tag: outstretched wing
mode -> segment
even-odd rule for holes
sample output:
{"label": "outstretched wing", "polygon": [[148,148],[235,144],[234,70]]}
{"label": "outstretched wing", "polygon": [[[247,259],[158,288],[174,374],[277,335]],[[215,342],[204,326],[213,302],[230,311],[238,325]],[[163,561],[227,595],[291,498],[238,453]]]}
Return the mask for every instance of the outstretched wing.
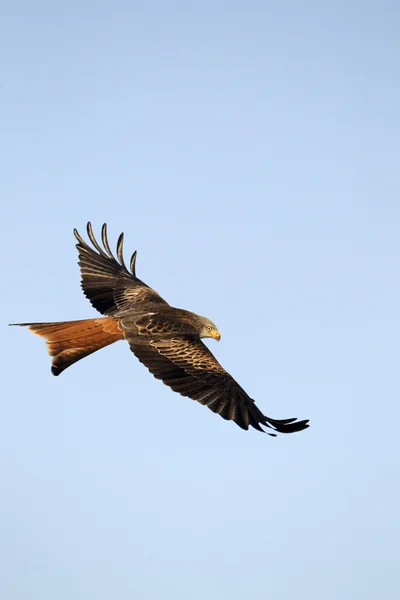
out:
{"label": "outstretched wing", "polygon": [[[137,358],[143,363],[156,378],[161,380],[173,390],[204,405],[227,420],[232,420],[246,431],[250,426],[262,432],[261,424],[280,433],[290,433],[303,430],[308,427],[308,420],[298,421],[294,418],[281,420],[276,420],[265,416],[258,408],[255,403],[234,379],[227,373],[208,349],[201,341],[189,336],[176,336],[168,338],[153,338],[150,342],[139,338],[135,332],[131,333],[125,329],[124,335]],[[275,432],[268,435],[276,436]]]}
{"label": "outstretched wing", "polygon": [[108,244],[106,223],[102,226],[101,234],[103,247],[98,243],[93,234],[90,221],[87,225],[87,233],[93,248],[86,243],[75,228],[73,233],[78,241],[77,247],[79,255],[79,264],[81,272],[81,285],[85,295],[90,301],[94,308],[104,315],[113,315],[117,312],[121,313],[134,307],[137,303],[148,304],[168,305],[166,301],[161,298],[158,293],[135,276],[136,251],[132,256],[130,263],[130,272],[126,266],[123,257],[123,233],[119,236],[117,244],[117,260],[113,255]]}

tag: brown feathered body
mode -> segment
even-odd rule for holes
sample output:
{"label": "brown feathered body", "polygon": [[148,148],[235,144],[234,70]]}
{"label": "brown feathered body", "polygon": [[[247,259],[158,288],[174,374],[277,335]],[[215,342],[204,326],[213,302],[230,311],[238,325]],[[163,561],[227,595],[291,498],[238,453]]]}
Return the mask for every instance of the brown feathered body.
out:
{"label": "brown feathered body", "polygon": [[129,271],[123,259],[123,234],[118,238],[116,259],[111,251],[108,243],[106,225],[102,229],[102,246],[97,242],[89,222],[87,231],[92,246],[88,245],[75,229],[82,280],[82,289],[94,308],[104,316],[100,318],[50,323],[23,323],[34,333],[45,339],[52,361],[52,374],[58,375],[75,362],[119,340],[127,340],[132,351],[157,379],[161,380],[173,390],[201,403],[228,420],[232,420],[245,430],[250,426],[263,432],[261,424],[278,432],[289,433],[308,428],[308,422],[294,419],[275,420],[265,416],[243,389],[222,367],[201,339],[205,337],[220,339],[219,331],[210,320],[185,310],[172,307],[154,290],[135,276],[136,251],[132,256]]}

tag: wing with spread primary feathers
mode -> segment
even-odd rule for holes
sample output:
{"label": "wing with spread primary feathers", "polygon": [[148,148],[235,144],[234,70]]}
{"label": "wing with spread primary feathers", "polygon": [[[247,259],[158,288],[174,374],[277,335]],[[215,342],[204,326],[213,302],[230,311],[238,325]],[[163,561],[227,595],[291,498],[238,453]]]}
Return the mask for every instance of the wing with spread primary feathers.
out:
{"label": "wing with spread primary feathers", "polygon": [[85,295],[90,301],[93,307],[103,315],[113,315],[117,312],[121,313],[132,308],[138,303],[145,304],[169,305],[160,295],[135,276],[136,251],[132,256],[130,263],[130,272],[126,266],[123,257],[123,232],[119,237],[117,244],[117,260],[110,249],[107,238],[107,228],[105,223],[101,230],[103,247],[98,243],[93,234],[90,221],[87,225],[87,231],[92,247],[86,243],[75,228],[74,234],[78,242],[77,247],[79,255],[79,264],[81,272],[81,284]]}
{"label": "wing with spread primary feathers", "polygon": [[[199,402],[227,420],[232,420],[246,431],[250,426],[262,432],[261,424],[280,433],[291,433],[308,428],[308,421],[298,421],[294,419],[275,420],[265,416],[258,408],[254,402],[233,378],[225,371],[205,345],[201,341],[189,336],[175,336],[168,338],[154,338],[150,341],[139,339],[135,333],[124,330],[124,336],[137,358],[143,363],[156,378],[161,380],[174,391]],[[276,433],[268,433],[275,437]]]}

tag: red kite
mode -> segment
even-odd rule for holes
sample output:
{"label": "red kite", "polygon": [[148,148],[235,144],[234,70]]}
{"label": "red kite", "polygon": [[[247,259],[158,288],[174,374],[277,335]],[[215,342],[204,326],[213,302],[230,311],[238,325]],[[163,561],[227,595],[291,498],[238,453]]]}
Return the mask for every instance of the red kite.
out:
{"label": "red kite", "polygon": [[155,291],[137,278],[135,270],[136,252],[132,255],[129,270],[125,264],[123,256],[123,233],[118,238],[115,258],[108,244],[106,223],[102,228],[102,247],[94,237],[91,224],[87,224],[87,233],[93,247],[87,244],[75,229],[81,274],[81,286],[91,305],[105,317],[74,321],[46,323],[22,323],[34,333],[45,338],[49,353],[53,358],[51,372],[57,376],[74,363],[98,350],[119,340],[126,340],[135,356],[148,368],[155,378],[160,379],[174,391],[199,402],[227,420],[232,420],[246,431],[250,426],[262,432],[261,424],[279,433],[292,433],[308,428],[308,420],[298,421],[294,418],[279,420],[266,417],[242,388],[223,368],[200,339],[205,338],[221,339],[216,325],[208,319],[187,311],[172,307]]}

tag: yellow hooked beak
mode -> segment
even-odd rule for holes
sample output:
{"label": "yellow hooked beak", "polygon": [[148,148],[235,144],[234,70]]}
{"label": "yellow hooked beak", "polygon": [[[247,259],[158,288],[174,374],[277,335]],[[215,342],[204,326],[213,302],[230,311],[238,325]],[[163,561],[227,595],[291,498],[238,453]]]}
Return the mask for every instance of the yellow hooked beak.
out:
{"label": "yellow hooked beak", "polygon": [[215,340],[220,341],[221,337],[220,333],[217,331],[214,332],[209,335],[214,339],[217,339]]}

